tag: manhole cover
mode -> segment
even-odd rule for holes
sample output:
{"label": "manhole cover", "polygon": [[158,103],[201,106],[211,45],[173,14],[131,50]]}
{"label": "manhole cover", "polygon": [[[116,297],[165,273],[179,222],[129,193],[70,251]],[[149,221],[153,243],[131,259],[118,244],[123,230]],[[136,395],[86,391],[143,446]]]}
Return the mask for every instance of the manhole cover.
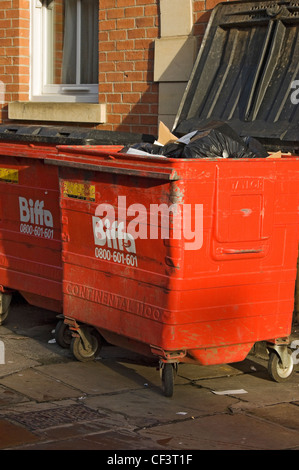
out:
{"label": "manhole cover", "polygon": [[22,414],[5,416],[8,420],[17,422],[23,425],[28,429],[32,431],[39,429],[43,429],[61,425],[68,424],[73,422],[90,421],[98,419],[102,416],[97,412],[82,405],[71,405],[66,407],[59,407],[46,410],[27,412]]}

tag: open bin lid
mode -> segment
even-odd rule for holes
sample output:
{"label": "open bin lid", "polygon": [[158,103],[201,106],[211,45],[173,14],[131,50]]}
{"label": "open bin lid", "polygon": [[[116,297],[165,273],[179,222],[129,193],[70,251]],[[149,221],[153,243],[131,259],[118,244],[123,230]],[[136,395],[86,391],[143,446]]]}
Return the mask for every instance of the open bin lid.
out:
{"label": "open bin lid", "polygon": [[109,131],[72,126],[59,127],[53,126],[48,126],[9,124],[11,125],[0,125],[0,141],[26,142],[59,145],[125,145],[137,142],[154,142],[155,137],[150,135],[144,134]]}
{"label": "open bin lid", "polygon": [[180,136],[216,120],[228,123],[241,137],[250,136],[256,138],[269,150],[281,150],[285,152],[299,153],[299,104],[292,103],[292,97],[298,99],[299,81],[299,1],[271,1],[243,1],[222,3],[216,6],[212,13],[203,42],[175,120],[173,131],[176,135]]}

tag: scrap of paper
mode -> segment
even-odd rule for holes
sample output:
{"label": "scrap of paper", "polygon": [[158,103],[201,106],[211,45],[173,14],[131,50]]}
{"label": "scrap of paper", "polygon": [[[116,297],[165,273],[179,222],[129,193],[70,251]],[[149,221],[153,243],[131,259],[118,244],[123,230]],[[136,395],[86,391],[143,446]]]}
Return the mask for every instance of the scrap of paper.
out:
{"label": "scrap of paper", "polygon": [[229,395],[244,394],[249,393],[245,390],[243,389],[238,389],[236,390],[215,391],[213,391],[211,392],[217,395]]}

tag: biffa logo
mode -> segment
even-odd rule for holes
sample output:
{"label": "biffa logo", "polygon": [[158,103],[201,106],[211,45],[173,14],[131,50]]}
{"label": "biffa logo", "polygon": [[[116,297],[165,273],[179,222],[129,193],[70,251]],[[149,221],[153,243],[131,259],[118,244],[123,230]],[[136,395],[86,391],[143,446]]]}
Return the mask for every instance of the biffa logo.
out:
{"label": "biffa logo", "polygon": [[35,202],[31,199],[29,199],[29,203],[25,197],[19,197],[20,220],[24,223],[29,223],[49,227],[53,227],[53,218],[52,213],[48,210],[44,210],[44,201],[35,200]]}
{"label": "biffa logo", "polygon": [[95,245],[102,246],[106,245],[110,248],[122,251],[126,251],[129,253],[136,253],[136,249],[134,237],[130,233],[124,232],[124,222],[113,221],[112,224],[109,219],[102,220],[101,218],[93,216],[93,227],[94,239]]}

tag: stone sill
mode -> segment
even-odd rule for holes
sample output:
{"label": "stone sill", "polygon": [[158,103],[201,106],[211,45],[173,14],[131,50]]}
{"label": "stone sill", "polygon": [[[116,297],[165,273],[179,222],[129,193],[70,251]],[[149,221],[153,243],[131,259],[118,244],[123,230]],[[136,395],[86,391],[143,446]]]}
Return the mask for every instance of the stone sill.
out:
{"label": "stone sill", "polygon": [[76,123],[87,123],[100,124],[106,122],[106,104],[75,103],[31,102],[13,102],[8,104],[8,118],[12,120],[44,121]]}

